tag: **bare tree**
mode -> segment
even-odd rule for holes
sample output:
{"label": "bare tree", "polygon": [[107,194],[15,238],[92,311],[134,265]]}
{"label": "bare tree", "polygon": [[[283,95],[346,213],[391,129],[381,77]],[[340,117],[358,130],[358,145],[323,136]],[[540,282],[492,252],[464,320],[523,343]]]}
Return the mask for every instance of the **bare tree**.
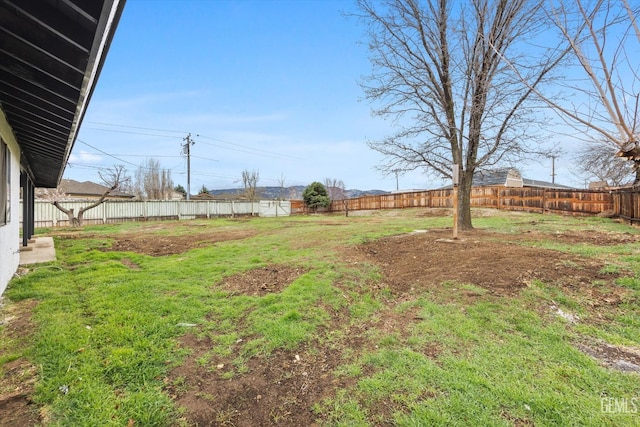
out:
{"label": "bare tree", "polygon": [[[589,163],[578,167],[589,171],[598,164],[606,168],[600,172],[607,176],[608,163],[614,155],[631,161],[635,177],[634,185],[640,185],[640,126],[638,113],[640,108],[640,63],[638,59],[640,44],[640,28],[636,18],[640,12],[640,5],[631,6],[628,0],[557,0],[548,4],[548,15],[566,45],[564,49],[568,52],[578,73],[569,68],[565,74],[568,78],[561,81],[570,102],[563,103],[558,97],[551,97],[537,91],[537,95],[556,111],[571,127],[579,132],[580,137],[586,144],[585,150],[596,148],[594,153],[580,156],[579,160]],[[604,159],[594,159],[595,154],[606,155]]]}
{"label": "bare tree", "polygon": [[[458,227],[464,229],[471,228],[470,197],[473,175],[476,169],[514,161],[524,155],[533,153],[534,124],[529,108],[533,108],[532,89],[544,82],[560,57],[542,49],[539,55],[532,55],[533,50],[525,41],[535,38],[541,30],[541,2],[524,0],[472,0],[465,2],[450,0],[386,0],[382,2],[359,0],[360,17],[368,26],[368,36],[373,72],[362,84],[367,98],[380,104],[372,111],[376,116],[393,119],[397,132],[381,141],[369,141],[368,145],[385,156],[385,163],[378,168],[386,174],[422,169],[427,173],[452,178],[452,164],[459,164]],[[514,68],[531,82],[529,87],[520,80]],[[503,59],[507,55],[513,67],[506,67]]]}
{"label": "bare tree", "polygon": [[579,150],[576,164],[579,173],[589,179],[594,178],[599,181],[604,182],[611,186],[618,187],[627,186],[633,182],[634,171],[633,164],[621,158],[616,156],[618,149],[610,144],[605,144],[596,142],[587,144]]}
{"label": "bare tree", "polygon": [[325,187],[327,190],[329,197],[330,201],[342,201],[344,212],[345,210],[345,216],[348,216],[348,198],[345,185],[343,181],[338,179],[333,178],[325,178],[324,183]]}
{"label": "bare tree", "polygon": [[346,195],[345,185],[343,181],[338,179],[332,178],[324,178],[324,185],[327,190],[330,200],[342,200]]}
{"label": "bare tree", "polygon": [[147,200],[166,200],[170,199],[173,191],[173,183],[170,170],[161,168],[159,160],[152,158],[148,158],[143,164],[138,167],[135,177],[134,192],[137,198]]}
{"label": "bare tree", "polygon": [[257,197],[257,184],[259,180],[259,171],[242,170],[242,178],[245,194],[248,200],[255,201]]}
{"label": "bare tree", "polygon": [[55,192],[47,193],[52,200],[52,204],[58,209],[67,215],[70,225],[76,227],[81,227],[83,224],[83,219],[84,213],[102,204],[108,195],[114,191],[119,189],[122,185],[128,185],[130,178],[127,174],[126,168],[122,165],[116,165],[111,168],[97,172],[107,188],[97,201],[78,210],[77,216],[72,208],[65,208],[60,204],[60,200],[65,194],[64,189],[58,187]]}
{"label": "bare tree", "polygon": [[278,179],[278,183],[280,188],[278,198],[281,200],[285,200],[285,184],[286,178],[285,176],[282,172],[280,176]]}

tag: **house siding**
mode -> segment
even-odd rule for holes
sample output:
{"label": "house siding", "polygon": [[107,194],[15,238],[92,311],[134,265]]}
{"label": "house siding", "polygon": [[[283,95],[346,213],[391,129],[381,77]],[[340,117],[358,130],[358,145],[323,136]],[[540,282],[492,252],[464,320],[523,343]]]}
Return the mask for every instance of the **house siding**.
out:
{"label": "house siding", "polygon": [[[5,144],[7,144],[10,154],[11,173],[10,204],[10,218],[6,225],[0,225],[0,296],[4,292],[9,282],[18,268],[20,256],[20,239],[19,228],[21,211],[20,213],[20,149],[14,137],[13,132],[5,117],[4,113],[0,108],[0,135]],[[0,167],[4,168],[4,164]]]}

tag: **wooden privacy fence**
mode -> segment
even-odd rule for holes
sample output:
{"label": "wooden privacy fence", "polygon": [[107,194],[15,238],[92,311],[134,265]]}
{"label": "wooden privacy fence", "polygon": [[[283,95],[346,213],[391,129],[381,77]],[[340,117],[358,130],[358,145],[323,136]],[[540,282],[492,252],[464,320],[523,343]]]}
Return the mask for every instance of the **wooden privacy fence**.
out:
{"label": "wooden privacy fence", "polygon": [[[612,193],[605,191],[583,190],[564,190],[533,188],[508,188],[495,186],[473,188],[471,194],[471,206],[475,207],[536,212],[543,212],[566,213],[578,215],[592,215],[612,211],[614,207]],[[440,208],[452,208],[452,189],[443,189],[363,196],[356,198],[333,201],[329,208],[320,211],[329,212],[344,212],[346,208],[351,211],[356,210],[397,209],[415,207]],[[302,213],[309,212],[301,201],[292,201],[292,213]],[[640,205],[636,205],[638,210],[640,214]]]}
{"label": "wooden privacy fence", "polygon": [[633,223],[640,221],[640,192],[637,190],[618,190],[612,194],[613,204],[613,210],[617,216]]}

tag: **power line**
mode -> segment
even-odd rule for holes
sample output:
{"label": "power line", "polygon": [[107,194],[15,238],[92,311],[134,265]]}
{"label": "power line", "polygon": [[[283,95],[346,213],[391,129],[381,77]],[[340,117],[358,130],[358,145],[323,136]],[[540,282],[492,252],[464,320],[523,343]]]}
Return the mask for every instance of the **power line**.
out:
{"label": "power line", "polygon": [[[157,157],[168,158],[175,158],[181,156],[158,156],[154,155],[150,156],[146,155],[135,155],[111,154],[92,145],[78,138],[77,141],[95,150],[100,153],[112,158],[120,162],[135,166],[136,168],[151,169],[143,165],[139,165],[125,160],[118,156],[127,157],[144,157],[153,158]],[[191,171],[192,175],[213,177],[234,180],[238,178],[234,176],[224,175],[201,171]],[[98,169],[99,170],[105,168],[99,166],[82,164],[73,162],[69,162],[69,167],[81,167]],[[205,160],[218,162],[219,160],[201,157],[199,156],[192,156],[192,157]],[[279,183],[279,179],[265,178],[264,181]],[[173,173],[179,175],[184,175],[186,172],[176,172],[172,170],[174,168],[168,168]]]}
{"label": "power line", "polygon": [[[125,125],[100,122],[86,122],[88,123],[107,126],[116,127],[129,128],[134,129],[147,130],[161,132],[178,133],[182,134],[187,133],[186,131],[170,130],[144,127]],[[98,128],[91,128],[94,129],[100,129]]]}
{"label": "power line", "polygon": [[[251,151],[248,152],[254,152],[265,155],[268,155],[289,160],[302,160],[304,159],[295,156],[285,155],[266,150],[259,149],[243,145],[205,136],[204,135],[196,134],[197,137],[206,139],[230,145],[244,148]],[[239,149],[233,149],[236,151],[247,152]],[[214,144],[208,143],[209,145],[218,146]],[[232,149],[227,147],[221,147],[223,148]]]}
{"label": "power line", "polygon": [[122,159],[106,152],[86,142],[79,139],[77,139],[77,141],[105,155],[113,158],[121,162],[129,164],[135,166],[139,166],[133,163]]}
{"label": "power line", "polygon": [[193,156],[193,155],[190,157],[194,158],[204,160],[216,162],[218,162],[220,161],[216,159],[212,159],[199,156]]}
{"label": "power line", "polygon": [[131,134],[135,135],[150,136],[165,138],[179,138],[179,136],[167,135],[155,134],[129,131],[125,131],[112,129],[108,129],[98,128],[88,127],[85,129],[89,129],[102,131],[116,133]]}
{"label": "power line", "polygon": [[[201,134],[195,134],[196,137],[218,142],[229,145],[233,147],[241,147],[239,148],[233,148],[204,142],[200,141],[204,144],[250,154],[259,154],[287,160],[305,160],[302,158],[286,154],[282,154],[271,151],[256,148],[216,138],[209,137]],[[99,122],[87,122],[92,124],[96,124],[104,126],[117,127],[128,129],[135,129],[152,131],[156,132],[177,133],[184,134],[189,132],[177,130],[162,129],[145,127]],[[155,134],[156,133],[136,132],[112,129],[108,129],[93,127],[88,127],[88,129],[110,132],[160,137],[167,138],[177,138],[180,136]]]}
{"label": "power line", "polygon": [[152,157],[157,158],[155,157],[162,158],[179,158],[182,156],[178,155],[153,155],[151,156],[147,154],[112,154],[113,156],[130,157]]}
{"label": "power line", "polygon": [[[145,166],[136,164],[122,159],[116,155],[111,154],[104,151],[82,140],[78,139],[77,140],[77,141],[103,154],[107,156],[117,160],[120,162],[128,164],[137,167],[135,168],[139,168],[151,170],[153,168],[149,168]],[[156,157],[154,156],[147,156],[145,157],[151,158]],[[178,156],[163,156],[166,157],[180,157]],[[162,156],[156,156],[158,157],[164,157]],[[101,168],[99,169],[103,169],[105,168]]]}
{"label": "power line", "polygon": [[[210,172],[201,171],[197,171],[191,170],[191,176],[207,177],[225,179],[236,181],[238,178],[237,176],[218,174]],[[99,166],[74,162],[68,162],[68,166],[71,168],[79,168],[100,170],[104,170],[106,168],[103,166]],[[186,171],[174,170],[174,167],[166,169],[170,171],[172,175],[179,175],[181,176],[186,175]],[[261,181],[275,183],[279,184],[281,182],[277,179],[273,178],[261,178]],[[295,181],[290,185],[304,185],[304,183]],[[144,166],[140,165],[138,167],[145,169],[150,169]]]}

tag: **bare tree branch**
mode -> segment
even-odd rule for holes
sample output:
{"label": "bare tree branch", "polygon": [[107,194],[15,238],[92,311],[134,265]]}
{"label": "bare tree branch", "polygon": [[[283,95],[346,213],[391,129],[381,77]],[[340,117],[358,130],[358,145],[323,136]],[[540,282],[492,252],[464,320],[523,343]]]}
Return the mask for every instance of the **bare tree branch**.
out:
{"label": "bare tree branch", "polygon": [[[606,143],[616,150],[598,150],[600,154],[609,153],[633,161],[636,172],[636,184],[640,184],[640,133],[638,116],[640,92],[636,86],[640,72],[640,64],[637,58],[640,45],[640,30],[636,18],[640,10],[639,6],[631,7],[628,1],[600,0],[559,0],[549,3],[547,14],[565,44],[559,51],[575,62],[583,77],[576,80],[563,79],[560,84],[571,91],[571,102],[564,102],[534,88],[533,92],[557,113],[569,125],[579,132],[591,147]],[[519,78],[531,88],[531,80],[522,74],[518,74]],[[506,57],[504,61],[513,71],[518,72]],[[575,75],[567,70],[566,75]],[[604,162],[596,162],[604,166]]]}

